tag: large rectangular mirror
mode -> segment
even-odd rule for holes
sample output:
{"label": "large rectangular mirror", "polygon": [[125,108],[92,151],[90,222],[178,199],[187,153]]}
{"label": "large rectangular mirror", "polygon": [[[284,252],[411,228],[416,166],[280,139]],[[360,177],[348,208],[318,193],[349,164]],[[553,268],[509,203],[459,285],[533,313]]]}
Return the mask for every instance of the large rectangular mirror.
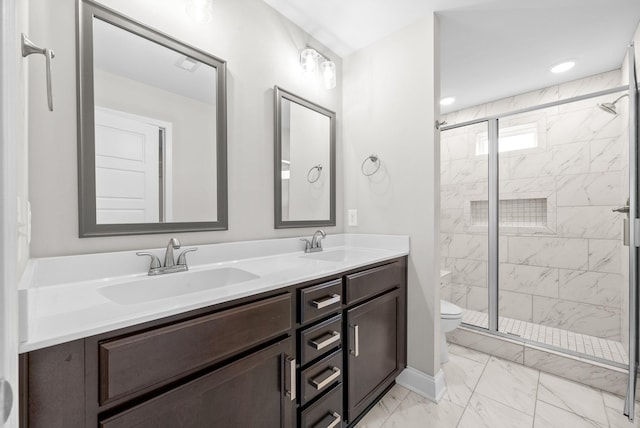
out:
{"label": "large rectangular mirror", "polygon": [[94,236],[214,230],[227,230],[226,104],[225,61],[184,44],[100,5],[84,0],[79,5],[78,45],[79,211],[81,237]]}
{"label": "large rectangular mirror", "polygon": [[276,85],[275,90],[275,228],[327,226],[335,226],[335,137],[336,133],[335,124],[336,116],[334,112],[284,90]]}

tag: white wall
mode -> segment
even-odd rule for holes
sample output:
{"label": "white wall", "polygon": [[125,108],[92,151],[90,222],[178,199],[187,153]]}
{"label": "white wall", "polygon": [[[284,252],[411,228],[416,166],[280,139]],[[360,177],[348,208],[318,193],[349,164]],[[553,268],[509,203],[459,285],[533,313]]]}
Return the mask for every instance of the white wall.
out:
{"label": "white wall", "polygon": [[[227,61],[229,218],[229,231],[78,239],[77,174],[75,0],[30,0],[30,23],[34,40],[55,50],[53,87],[55,110],[52,114],[46,111],[44,75],[41,65],[30,69],[30,119],[29,185],[33,216],[33,238],[30,252],[35,257],[157,247],[164,246],[169,236],[176,236],[186,245],[253,239],[310,235],[315,229],[275,230],[273,226],[273,86],[277,85],[336,112],[338,117],[337,150],[341,152],[342,83],[340,78],[342,66],[340,58],[326,50],[309,36],[260,0],[221,0],[214,2],[214,20],[208,24],[198,24],[185,15],[183,2],[177,0],[163,1],[161,8],[154,0],[103,0],[104,4],[186,43],[211,53]],[[320,79],[305,80],[298,64],[300,50],[308,44],[316,47],[336,62],[338,73],[338,86],[332,90],[325,90]],[[325,229],[329,233],[342,232],[342,161],[337,157],[337,227]]]}
{"label": "white wall", "polygon": [[[411,240],[408,285],[408,365],[433,377],[438,370],[439,298],[438,232],[439,228],[439,141],[434,132],[434,123],[439,111],[434,100],[438,99],[439,78],[437,73],[437,22],[435,16],[430,16],[344,59],[344,107],[345,209],[357,209],[359,226],[346,228],[350,232],[394,234],[408,234]],[[368,178],[361,173],[361,164],[364,158],[373,153],[380,157],[382,166],[376,174]]]}

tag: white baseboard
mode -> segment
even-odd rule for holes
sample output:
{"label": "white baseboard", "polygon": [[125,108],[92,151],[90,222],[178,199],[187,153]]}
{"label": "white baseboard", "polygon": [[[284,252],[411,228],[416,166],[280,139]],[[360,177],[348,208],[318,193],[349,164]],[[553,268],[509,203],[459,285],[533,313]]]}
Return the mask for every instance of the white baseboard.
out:
{"label": "white baseboard", "polygon": [[396,383],[436,403],[442,398],[446,390],[446,387],[444,373],[441,368],[434,376],[431,376],[408,366],[396,379]]}

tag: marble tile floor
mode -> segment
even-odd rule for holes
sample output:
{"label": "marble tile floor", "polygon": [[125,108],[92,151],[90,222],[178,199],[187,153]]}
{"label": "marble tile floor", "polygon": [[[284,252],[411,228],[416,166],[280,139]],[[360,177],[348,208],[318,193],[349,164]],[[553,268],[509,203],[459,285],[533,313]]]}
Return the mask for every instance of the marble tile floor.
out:
{"label": "marble tile floor", "polygon": [[[624,364],[628,364],[628,358],[622,343],[597,337],[533,323],[499,316],[499,331],[542,343],[566,349],[599,358]],[[474,326],[488,328],[488,314],[468,309],[463,309],[463,322]]]}
{"label": "marble tile floor", "polygon": [[446,379],[447,389],[443,398],[436,404],[398,385],[394,386],[365,416],[355,428],[560,428],[625,428],[640,427],[640,421],[637,416],[633,424],[622,414],[624,399],[618,396],[527,367],[453,344],[449,344],[450,360],[442,366]]}

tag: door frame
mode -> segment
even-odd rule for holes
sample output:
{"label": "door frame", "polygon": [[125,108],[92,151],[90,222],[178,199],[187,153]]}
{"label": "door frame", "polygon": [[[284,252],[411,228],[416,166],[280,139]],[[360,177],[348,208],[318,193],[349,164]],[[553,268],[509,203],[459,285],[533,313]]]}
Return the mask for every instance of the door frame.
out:
{"label": "door frame", "polygon": [[[20,58],[18,32],[18,6],[16,0],[3,0],[0,9],[0,100],[0,198],[3,202],[0,207],[0,379],[5,379],[13,390],[12,396],[13,406],[9,410],[7,427],[18,426],[17,410],[18,364],[18,318],[17,263],[17,171],[16,167],[17,159],[17,111],[19,105],[17,91],[19,80],[17,62]],[[0,427],[5,426],[3,421],[4,411],[4,388],[0,388]]]}
{"label": "door frame", "polygon": [[638,296],[638,258],[640,242],[637,241],[637,232],[639,211],[638,190],[638,140],[637,136],[638,116],[638,93],[634,44],[630,43],[628,50],[628,56],[629,88],[628,92],[629,106],[629,164],[628,168],[629,178],[629,273],[628,281],[629,287],[629,343],[628,356],[629,362],[627,391],[625,401],[624,413],[630,421],[634,421],[635,411],[636,390],[638,366],[639,317]]}

